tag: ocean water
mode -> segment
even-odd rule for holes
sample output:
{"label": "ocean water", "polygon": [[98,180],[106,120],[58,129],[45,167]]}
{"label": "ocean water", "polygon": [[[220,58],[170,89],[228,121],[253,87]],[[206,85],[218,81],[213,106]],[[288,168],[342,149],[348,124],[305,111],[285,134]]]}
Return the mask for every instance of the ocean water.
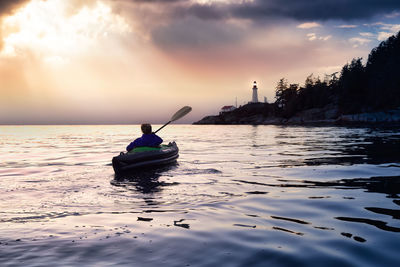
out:
{"label": "ocean water", "polygon": [[111,164],[112,157],[118,155],[140,131],[138,125],[100,126],[0,126],[0,266],[167,266],[400,266],[400,128],[293,127],[273,126],[227,126],[171,125],[159,132],[165,142],[176,141],[181,151],[177,164],[149,172],[115,177]]}

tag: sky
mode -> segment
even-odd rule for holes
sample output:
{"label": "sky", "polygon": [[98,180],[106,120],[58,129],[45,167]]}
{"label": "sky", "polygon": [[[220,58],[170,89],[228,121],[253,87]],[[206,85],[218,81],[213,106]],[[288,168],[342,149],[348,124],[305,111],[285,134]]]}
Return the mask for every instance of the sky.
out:
{"label": "sky", "polygon": [[275,86],[280,78],[285,77],[292,83],[303,84],[308,75],[321,76],[339,71],[343,65],[358,57],[367,58],[370,50],[390,36],[400,31],[400,1],[396,0],[154,0],[0,0],[0,124],[75,124],[165,122],[182,106],[188,105],[193,107],[193,111],[179,122],[190,123],[208,115],[217,114],[220,108],[225,105],[244,104],[251,100],[253,81],[257,81],[259,98],[274,102]]}

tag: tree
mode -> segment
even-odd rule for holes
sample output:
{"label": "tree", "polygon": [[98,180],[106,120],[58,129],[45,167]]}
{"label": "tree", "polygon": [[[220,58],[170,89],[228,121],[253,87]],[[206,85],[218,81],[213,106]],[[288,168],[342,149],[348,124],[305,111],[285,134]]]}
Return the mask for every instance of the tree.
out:
{"label": "tree", "polygon": [[344,113],[355,113],[363,111],[363,107],[365,107],[365,100],[367,91],[366,88],[366,80],[365,69],[362,63],[362,58],[354,58],[350,64],[347,64],[342,68],[341,75],[338,82],[339,90],[339,105]]}
{"label": "tree", "polygon": [[275,92],[275,96],[276,102],[275,102],[280,108],[283,107],[283,103],[284,101],[283,96],[285,91],[288,87],[288,84],[286,79],[285,78],[281,78],[277,84]]}
{"label": "tree", "polygon": [[280,79],[277,85],[275,95],[276,100],[275,104],[278,111],[281,115],[286,117],[294,115],[296,112],[313,108],[320,108],[332,103],[338,105],[342,114],[347,114],[389,109],[400,107],[400,31],[396,36],[392,36],[371,51],[365,66],[362,64],[362,58],[354,58],[351,62],[344,65],[340,73],[336,72],[330,75],[325,75],[323,81],[318,77],[314,77],[312,73],[307,77],[302,88],[297,84],[289,84],[285,78]]}
{"label": "tree", "polygon": [[368,79],[368,94],[367,99],[368,103],[373,109],[378,110],[393,108],[400,106],[400,31],[396,36],[392,36],[371,51],[366,64],[366,72]]}
{"label": "tree", "polygon": [[280,112],[282,116],[287,117],[293,116],[297,109],[297,92],[299,87],[298,84],[292,84],[288,85],[286,78],[282,78],[278,83],[276,89],[276,95],[275,93],[276,103],[277,107]]}

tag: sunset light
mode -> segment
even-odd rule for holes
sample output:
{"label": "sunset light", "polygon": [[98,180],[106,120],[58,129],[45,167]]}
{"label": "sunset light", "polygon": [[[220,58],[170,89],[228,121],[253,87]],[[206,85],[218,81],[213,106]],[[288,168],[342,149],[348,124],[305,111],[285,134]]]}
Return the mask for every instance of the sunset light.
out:
{"label": "sunset light", "polygon": [[83,53],[105,39],[111,37],[115,34],[125,34],[131,31],[130,27],[125,20],[121,16],[113,14],[111,8],[100,1],[91,6],[84,6],[76,13],[68,13],[68,1],[58,0],[46,1],[36,0],[31,2],[19,10],[15,14],[4,19],[3,24],[4,48],[1,55],[10,57],[17,56],[27,56],[31,53],[45,61],[53,63],[63,63],[68,62],[69,56]]}
{"label": "sunset light", "polygon": [[369,51],[382,41],[397,32],[400,27],[400,13],[388,5],[360,8],[354,14],[328,11],[332,9],[332,5],[289,0],[284,6],[280,1],[240,0],[141,1],[113,0],[5,0],[0,2],[0,123],[129,123],[142,121],[161,122],[163,113],[173,111],[177,105],[193,105],[193,112],[183,119],[185,123],[197,120],[207,114],[217,114],[221,106],[232,105],[235,101],[241,106],[249,101],[249,87],[255,79],[259,87],[259,98],[274,101],[276,84],[283,76],[293,83],[303,85],[307,76],[324,77],[340,71],[342,66],[357,57],[367,58]]}
{"label": "sunset light", "polygon": [[199,267],[400,266],[400,0],[42,0],[0,0],[0,266],[72,266],[159,267],[190,266]]}

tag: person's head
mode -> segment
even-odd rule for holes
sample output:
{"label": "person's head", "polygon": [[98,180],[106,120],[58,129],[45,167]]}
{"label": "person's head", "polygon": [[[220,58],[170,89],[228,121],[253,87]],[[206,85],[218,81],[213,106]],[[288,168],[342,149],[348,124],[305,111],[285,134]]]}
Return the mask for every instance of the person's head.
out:
{"label": "person's head", "polygon": [[152,126],[149,124],[146,123],[141,125],[141,129],[144,135],[145,134],[151,134],[152,132]]}

